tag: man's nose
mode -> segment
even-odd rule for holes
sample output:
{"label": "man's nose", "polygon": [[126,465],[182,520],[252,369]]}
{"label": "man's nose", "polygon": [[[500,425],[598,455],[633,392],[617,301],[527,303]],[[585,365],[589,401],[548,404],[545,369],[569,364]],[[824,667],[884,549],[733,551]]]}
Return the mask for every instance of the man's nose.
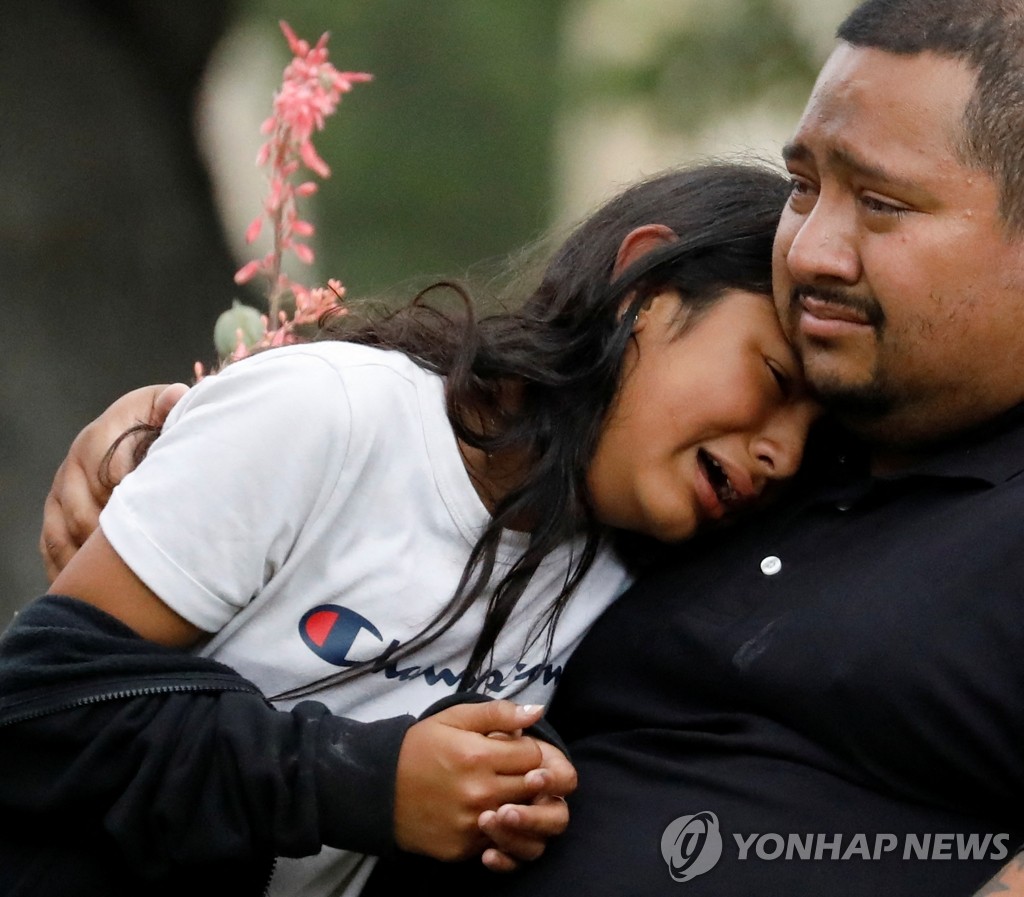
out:
{"label": "man's nose", "polygon": [[791,228],[789,245],[784,252],[785,261],[793,279],[798,283],[837,282],[854,285],[861,277],[861,265],[857,236],[857,227],[853,211],[845,208],[847,204],[841,199],[831,199],[822,194],[808,213],[783,222],[783,226]]}

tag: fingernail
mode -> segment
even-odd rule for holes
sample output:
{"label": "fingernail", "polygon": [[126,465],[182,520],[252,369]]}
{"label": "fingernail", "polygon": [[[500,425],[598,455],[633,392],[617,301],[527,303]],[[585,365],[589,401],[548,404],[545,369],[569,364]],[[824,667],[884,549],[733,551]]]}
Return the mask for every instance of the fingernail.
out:
{"label": "fingernail", "polygon": [[497,817],[497,813],[491,809],[483,812],[478,819],[478,827],[483,828],[490,826]]}
{"label": "fingernail", "polygon": [[547,777],[545,770],[541,769],[534,769],[525,774],[524,780],[527,785],[532,786],[542,786],[546,783]]}
{"label": "fingernail", "polygon": [[521,715],[527,716],[532,715],[539,709],[543,711],[543,705],[525,704],[527,705],[521,705],[520,709]]}
{"label": "fingernail", "polygon": [[513,807],[502,808],[501,818],[503,822],[514,826],[519,824],[520,820],[520,813]]}

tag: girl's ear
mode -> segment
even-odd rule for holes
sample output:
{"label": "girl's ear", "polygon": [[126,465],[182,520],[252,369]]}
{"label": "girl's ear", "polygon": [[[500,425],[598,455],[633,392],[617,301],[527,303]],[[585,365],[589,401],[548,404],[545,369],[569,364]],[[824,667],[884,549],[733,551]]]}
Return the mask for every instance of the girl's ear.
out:
{"label": "girl's ear", "polygon": [[636,228],[629,232],[623,240],[618,250],[612,273],[612,279],[616,278],[627,268],[644,255],[658,248],[676,240],[677,236],[671,228],[661,224],[648,224]]}

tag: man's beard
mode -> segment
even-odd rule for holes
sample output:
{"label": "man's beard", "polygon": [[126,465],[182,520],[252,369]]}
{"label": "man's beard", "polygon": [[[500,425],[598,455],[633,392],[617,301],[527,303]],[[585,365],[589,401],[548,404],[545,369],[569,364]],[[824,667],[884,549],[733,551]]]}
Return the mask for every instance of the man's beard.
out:
{"label": "man's beard", "polygon": [[875,381],[867,384],[856,386],[831,382],[810,384],[810,388],[813,396],[829,410],[837,414],[865,419],[872,419],[888,415],[893,409],[896,400],[882,384]]}
{"label": "man's beard", "polygon": [[[884,418],[891,413],[898,402],[884,376],[876,368],[867,382],[852,385],[841,381],[833,375],[827,374],[815,380],[812,372],[808,370],[808,385],[811,395],[832,412],[851,423],[869,424]],[[866,323],[875,331],[876,347],[881,343],[886,324],[886,317],[880,305],[873,296],[856,296],[846,290],[827,287],[812,287],[804,285],[792,289],[784,321],[788,317],[789,330],[793,343],[799,346],[798,323],[803,297],[810,296],[856,312],[864,317]]]}

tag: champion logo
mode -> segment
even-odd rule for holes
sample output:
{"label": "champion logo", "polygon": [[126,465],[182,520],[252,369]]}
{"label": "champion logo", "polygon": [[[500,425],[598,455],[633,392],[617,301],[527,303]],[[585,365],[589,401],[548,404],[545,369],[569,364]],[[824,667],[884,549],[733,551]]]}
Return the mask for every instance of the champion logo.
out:
{"label": "champion logo", "polygon": [[[455,688],[460,682],[465,671],[438,664],[417,662],[411,658],[401,665],[391,657],[403,644],[396,638],[385,645],[382,633],[370,620],[353,610],[339,605],[325,604],[315,606],[303,614],[298,624],[299,635],[306,646],[319,658],[337,667],[352,667],[358,664],[373,662],[372,672],[398,682],[420,681],[431,687]],[[483,670],[476,681],[468,685],[469,690],[478,689],[484,693],[499,693],[514,685],[520,687],[538,680],[545,685],[559,682],[562,666],[545,661],[532,664],[519,661],[509,669],[492,668]]]}
{"label": "champion logo", "polygon": [[299,632],[304,642],[318,657],[336,666],[351,666],[363,660],[373,658],[362,657],[350,658],[349,654],[361,633],[367,633],[379,642],[383,642],[383,636],[372,622],[351,609],[335,605],[319,605],[306,612],[299,622]]}

